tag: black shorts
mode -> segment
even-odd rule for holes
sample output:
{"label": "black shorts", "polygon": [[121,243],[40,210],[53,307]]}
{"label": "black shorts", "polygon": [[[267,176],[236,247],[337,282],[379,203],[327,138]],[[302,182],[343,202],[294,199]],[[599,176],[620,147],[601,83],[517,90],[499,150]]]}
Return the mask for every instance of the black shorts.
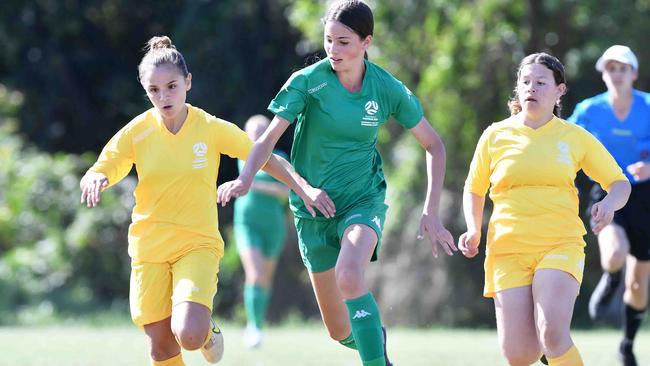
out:
{"label": "black shorts", "polygon": [[[641,261],[646,261],[650,260],[650,182],[645,182],[633,185],[630,197],[626,205],[615,213],[613,221],[624,229],[630,245],[630,254]],[[590,202],[587,211],[588,217],[591,217],[591,208],[594,203],[598,202],[604,198],[606,193],[598,184],[594,184],[590,193]]]}

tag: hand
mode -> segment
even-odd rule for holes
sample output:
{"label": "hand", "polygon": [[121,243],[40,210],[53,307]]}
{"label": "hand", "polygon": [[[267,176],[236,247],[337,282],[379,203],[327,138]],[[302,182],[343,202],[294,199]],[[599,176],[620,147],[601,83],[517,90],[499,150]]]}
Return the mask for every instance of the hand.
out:
{"label": "hand", "polygon": [[458,247],[462,254],[468,258],[472,258],[478,254],[478,249],[480,242],[480,233],[474,232],[469,232],[469,231],[462,234],[459,238],[458,243]]}
{"label": "hand", "polygon": [[639,161],[639,162],[630,165],[625,168],[633,177],[637,181],[643,181],[650,178],[650,163],[648,162]]}
{"label": "hand", "polygon": [[82,192],[80,201],[82,204],[85,202],[89,208],[96,207],[100,201],[101,192],[108,186],[108,180],[106,176],[102,173],[88,171],[80,181],[80,187]]}
{"label": "hand", "polygon": [[447,255],[452,256],[453,252],[458,250],[454,244],[454,240],[450,232],[443,226],[438,217],[425,214],[423,213],[417,235],[417,240],[422,240],[427,233],[432,245],[432,251],[435,258],[438,258],[438,250],[437,245],[441,246]]}
{"label": "hand", "polygon": [[313,217],[316,217],[316,213],[314,209],[315,208],[323,214],[326,218],[331,218],[335,216],[336,210],[334,203],[324,190],[323,190],[309,186],[305,188],[302,188],[302,192],[295,192],[303,201],[306,208]]}
{"label": "hand", "polygon": [[611,223],[613,219],[615,210],[609,205],[606,197],[602,200],[596,203],[592,206],[591,213],[592,216],[591,221],[592,231],[597,235],[603,228]]}
{"label": "hand", "polygon": [[238,178],[236,180],[230,181],[224,183],[218,187],[217,198],[217,204],[221,203],[223,208],[232,198],[236,198],[247,194],[251,186],[251,182],[246,182]]}

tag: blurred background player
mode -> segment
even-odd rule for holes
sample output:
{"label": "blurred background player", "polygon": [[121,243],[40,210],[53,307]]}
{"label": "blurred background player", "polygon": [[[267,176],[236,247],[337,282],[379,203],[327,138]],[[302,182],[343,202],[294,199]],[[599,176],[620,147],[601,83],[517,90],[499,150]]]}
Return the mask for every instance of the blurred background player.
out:
{"label": "blurred background player", "polygon": [[[247,320],[247,325],[244,335],[244,342],[247,347],[257,347],[263,342],[262,330],[271,292],[274,274],[278,258],[282,252],[286,231],[286,206],[288,194],[288,188],[260,169],[255,176],[248,194],[237,199],[234,205],[234,230],[237,247],[245,273],[244,303]],[[270,124],[270,120],[262,115],[256,115],[249,118],[245,125],[245,130],[251,140],[256,141]],[[238,163],[240,171],[245,163],[240,159]],[[273,153],[284,155],[281,151],[277,150]]]}
{"label": "blurred background player", "polygon": [[[608,314],[608,309],[613,307],[615,317],[619,316],[616,291],[620,284],[624,282],[624,337],[619,346],[619,357],[624,365],[637,365],[632,349],[635,337],[647,309],[650,274],[650,94],[634,89],[633,85],[638,75],[638,61],[631,48],[620,45],[614,45],[607,49],[597,61],[596,68],[601,74],[608,91],[582,101],[577,105],[573,114],[569,119],[588,130],[607,148],[632,184],[631,196],[626,206],[616,212],[613,221],[598,233],[598,239],[603,275],[592,295],[589,305],[590,316],[595,320],[603,320]],[[597,183],[591,191],[591,205],[602,200],[605,193]]]}

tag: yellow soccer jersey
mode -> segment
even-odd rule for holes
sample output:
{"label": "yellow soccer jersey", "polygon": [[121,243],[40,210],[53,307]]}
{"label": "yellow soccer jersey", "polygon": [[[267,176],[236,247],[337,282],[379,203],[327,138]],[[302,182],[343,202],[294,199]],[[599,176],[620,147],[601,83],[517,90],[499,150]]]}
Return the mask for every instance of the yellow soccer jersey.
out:
{"label": "yellow soccer jersey", "polygon": [[494,204],[493,212],[488,227],[487,252],[495,254],[531,252],[559,245],[585,245],[583,237],[586,231],[579,217],[578,196],[574,181],[577,173],[580,169],[604,187],[609,187],[613,182],[626,179],[616,162],[603,146],[589,133],[580,127],[555,117],[541,128],[533,129],[523,124],[515,116],[493,124],[486,129],[479,140],[465,185],[465,191],[483,196],[490,188],[490,197]]}
{"label": "yellow soccer jersey", "polygon": [[172,260],[197,247],[215,246],[223,255],[223,240],[218,230],[216,199],[216,184],[221,154],[245,160],[252,147],[252,142],[246,134],[235,125],[215,117],[198,108],[188,105],[188,116],[181,129],[174,135],[167,130],[157,110],[153,108],[136,117],[116,134],[104,148],[98,160],[89,170],[103,173],[108,177],[109,185],[115,184],[128,174],[134,163],[138,177],[138,183],[134,193],[136,203],[132,213],[132,223],[128,229],[129,255],[136,260],[146,262],[162,262]]}

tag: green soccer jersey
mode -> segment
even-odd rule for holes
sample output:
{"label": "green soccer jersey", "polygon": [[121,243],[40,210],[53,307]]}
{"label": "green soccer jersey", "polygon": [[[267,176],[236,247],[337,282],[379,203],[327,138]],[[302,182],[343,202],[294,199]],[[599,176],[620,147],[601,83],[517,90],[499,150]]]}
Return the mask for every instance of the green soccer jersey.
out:
{"label": "green soccer jersey", "polygon": [[[345,89],[330,66],[329,59],[325,59],[293,74],[269,105],[268,110],[292,123],[297,121],[291,155],[291,161],[296,170],[313,186],[325,190],[335,203],[338,217],[359,204],[384,201],[386,186],[381,157],[376,149],[378,130],[391,116],[406,128],[412,128],[422,119],[423,113],[419,101],[402,83],[380,67],[366,60],[366,68],[360,92],[352,93]],[[290,206],[296,217],[311,218],[298,196],[290,192]]]}

